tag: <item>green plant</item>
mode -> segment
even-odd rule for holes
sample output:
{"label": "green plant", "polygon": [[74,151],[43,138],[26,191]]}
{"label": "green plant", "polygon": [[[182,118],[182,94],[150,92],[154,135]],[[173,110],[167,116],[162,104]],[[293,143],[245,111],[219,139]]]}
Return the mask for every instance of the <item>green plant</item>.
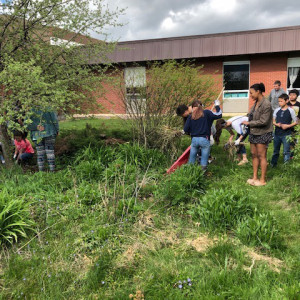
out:
{"label": "green plant", "polygon": [[[174,117],[176,108],[181,104],[188,104],[194,99],[199,99],[205,104],[209,105],[216,93],[213,76],[203,75],[202,66],[197,66],[191,61],[184,61],[180,62],[172,60],[162,62],[150,63],[147,72],[147,85],[143,84],[145,80],[144,74],[137,74],[126,79],[126,90],[124,87],[124,78],[123,71],[118,77],[117,88],[125,108],[130,117],[131,126],[134,137],[138,142],[146,147],[159,149],[165,152],[172,153],[176,151],[177,146],[180,135],[178,131],[173,128],[181,126],[182,122],[181,118]],[[137,80],[141,85],[136,85]],[[128,94],[131,95],[129,99]]]}
{"label": "green plant", "polygon": [[159,151],[155,149],[147,149],[137,144],[124,144],[119,146],[117,156],[122,159],[127,161],[127,162],[135,165],[144,171],[148,169],[157,168],[163,168],[166,164],[167,158],[166,160],[166,155]]}
{"label": "green plant", "polygon": [[201,168],[197,165],[192,165],[188,164],[188,165],[183,166],[170,175],[166,175],[165,179],[161,183],[157,191],[156,196],[160,197],[164,200],[168,201],[170,204],[175,205],[181,203],[193,202],[202,195],[204,194],[206,185],[205,182],[206,180],[204,176]]}
{"label": "green plant", "polygon": [[6,190],[2,190],[0,193],[0,244],[7,242],[11,243],[18,240],[19,237],[26,237],[27,230],[33,230],[33,226],[34,222],[30,219],[29,210],[29,202],[23,198],[17,199],[12,195],[8,194]]}
{"label": "green plant", "polygon": [[242,220],[247,216],[252,216],[254,211],[254,207],[251,203],[251,199],[249,195],[241,191],[235,190],[228,188],[230,189],[214,189],[208,193],[203,197],[199,200],[196,206],[192,208],[190,212],[195,220],[200,223],[203,227],[213,230],[219,230],[224,231],[232,229]]}
{"label": "green plant", "polygon": [[279,230],[276,219],[269,213],[261,213],[255,212],[254,217],[248,217],[240,222],[236,228],[235,232],[238,238],[245,244],[253,246],[261,246],[267,249],[274,248],[278,248],[281,244]]}

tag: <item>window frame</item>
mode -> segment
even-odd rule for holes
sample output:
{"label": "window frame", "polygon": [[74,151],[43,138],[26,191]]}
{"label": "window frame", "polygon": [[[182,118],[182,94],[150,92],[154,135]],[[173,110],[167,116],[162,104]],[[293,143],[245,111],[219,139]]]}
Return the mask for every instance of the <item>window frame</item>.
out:
{"label": "window frame", "polygon": [[[249,98],[249,87],[248,89],[242,90],[225,90],[224,88],[223,95],[223,99],[238,99]],[[231,65],[249,65],[249,80],[248,78],[249,86],[250,88],[250,60],[246,60],[248,61],[224,61],[223,64],[222,70],[222,74],[223,84],[224,82],[224,74],[225,76],[224,70],[224,66]],[[247,96],[245,97],[224,97],[226,96],[224,95],[230,93],[247,93]]]}
{"label": "window frame", "polygon": [[[292,58],[288,58],[287,61],[287,83],[286,81],[287,85],[286,84],[288,95],[291,90],[296,89],[300,91],[300,86],[298,87],[289,88],[289,68],[295,67],[299,67],[300,69],[300,57],[296,57]],[[299,77],[300,75],[300,70],[298,75]]]}

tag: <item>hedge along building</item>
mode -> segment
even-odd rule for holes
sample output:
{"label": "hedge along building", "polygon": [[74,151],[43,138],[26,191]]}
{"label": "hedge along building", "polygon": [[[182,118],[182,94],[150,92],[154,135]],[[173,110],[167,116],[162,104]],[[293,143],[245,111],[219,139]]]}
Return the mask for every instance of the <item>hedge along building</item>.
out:
{"label": "hedge along building", "polygon": [[[135,84],[141,84],[141,77],[146,85],[146,62],[162,61],[170,59],[181,60],[193,60],[198,65],[203,65],[203,73],[212,75],[215,79],[216,84],[220,90],[224,83],[225,89],[222,96],[224,113],[234,114],[247,112],[253,103],[249,96],[249,89],[252,84],[262,81],[266,87],[266,96],[270,93],[275,80],[280,80],[284,89],[300,88],[300,26],[248,31],[179,37],[132,41],[118,43],[115,51],[111,54],[110,58],[120,69],[124,69],[125,85],[129,77],[135,76],[139,78]],[[109,88],[105,98],[98,98],[98,102],[104,106],[104,113],[125,114],[126,111],[118,94]],[[100,63],[95,56],[91,64]]]}

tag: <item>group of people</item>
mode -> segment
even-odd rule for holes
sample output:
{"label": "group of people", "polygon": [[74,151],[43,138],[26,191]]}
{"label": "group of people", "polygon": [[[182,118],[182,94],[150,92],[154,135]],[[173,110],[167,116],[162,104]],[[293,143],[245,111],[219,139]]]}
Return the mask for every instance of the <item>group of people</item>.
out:
{"label": "group of people", "polygon": [[[50,172],[55,171],[55,154],[54,152],[55,140],[59,132],[59,124],[56,112],[48,111],[34,110],[31,117],[31,124],[25,129],[30,132],[30,136],[31,140],[35,145],[37,153],[37,163],[39,171],[45,171],[45,156],[46,156]],[[13,131],[14,139],[15,152],[13,157],[16,163],[25,163],[32,159],[34,155],[34,150],[30,142],[27,138],[28,133],[25,131]],[[6,163],[2,155],[1,159],[2,163]],[[23,123],[22,121],[18,121],[19,123]]]}
{"label": "group of people", "polygon": [[[266,185],[267,159],[267,153],[268,145],[273,141],[274,148],[272,158],[270,163],[272,167],[276,167],[279,156],[281,144],[283,144],[284,163],[287,163],[291,158],[293,153],[292,150],[296,142],[294,137],[295,127],[298,124],[300,116],[300,104],[297,100],[299,95],[299,91],[295,89],[290,91],[288,96],[281,87],[280,81],[275,81],[274,86],[268,100],[264,95],[265,91],[265,87],[263,83],[256,83],[250,87],[250,97],[254,100],[254,104],[247,116],[237,116],[227,120],[222,119],[222,113],[219,100],[215,100],[213,110],[204,109],[200,101],[194,101],[190,107],[181,104],[175,112],[184,119],[184,132],[191,135],[192,140],[190,154],[189,163],[195,163],[197,153],[201,152],[201,166],[204,170],[207,168],[212,142],[212,134],[217,144],[219,144],[221,132],[224,128],[230,132],[229,144],[233,142],[234,134],[233,129],[237,133],[234,145],[238,146],[237,154],[240,160],[238,164],[242,165],[248,162],[244,141],[249,135],[250,148],[252,156],[253,176],[246,182],[253,186],[262,186]],[[213,123],[217,119],[215,133],[212,133]],[[258,170],[260,166],[261,172],[260,179],[258,176]],[[273,125],[275,129],[273,132]]]}

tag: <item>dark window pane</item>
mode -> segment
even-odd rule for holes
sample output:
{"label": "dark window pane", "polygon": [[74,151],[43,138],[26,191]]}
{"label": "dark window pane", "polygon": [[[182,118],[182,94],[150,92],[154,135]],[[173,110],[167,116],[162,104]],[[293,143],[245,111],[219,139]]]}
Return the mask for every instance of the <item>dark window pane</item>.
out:
{"label": "dark window pane", "polygon": [[249,88],[249,64],[243,64],[241,65],[224,65],[224,78],[225,90],[248,90]]}

